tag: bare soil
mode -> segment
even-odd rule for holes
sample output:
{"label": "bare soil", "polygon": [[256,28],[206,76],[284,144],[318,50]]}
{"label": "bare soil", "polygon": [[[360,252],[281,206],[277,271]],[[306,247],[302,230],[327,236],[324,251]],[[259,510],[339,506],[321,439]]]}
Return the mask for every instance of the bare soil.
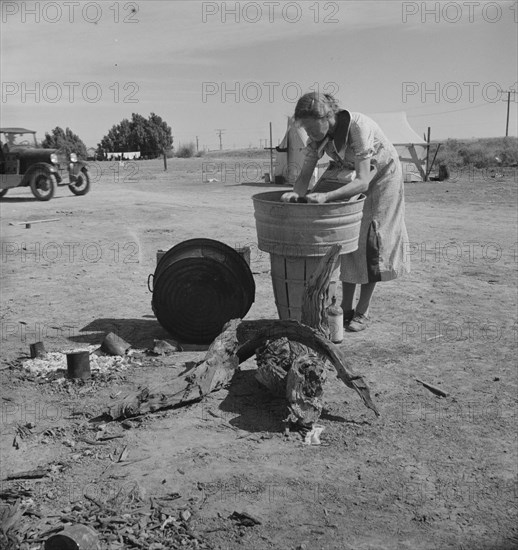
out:
{"label": "bare soil", "polygon": [[[1,493],[27,489],[34,514],[25,514],[17,524],[34,541],[21,548],[39,548],[41,534],[66,523],[66,518],[87,510],[94,526],[102,509],[95,506],[120,494],[118,517],[133,510],[132,506],[177,493],[163,519],[174,516],[191,536],[171,537],[169,545],[144,548],[279,549],[385,549],[518,549],[517,492],[517,264],[518,260],[516,171],[498,179],[469,171],[448,182],[406,184],[406,219],[411,242],[412,272],[407,278],[379,285],[373,298],[370,327],[363,333],[347,333],[341,345],[353,368],[365,376],[382,417],[378,419],[330,370],[326,387],[321,446],[305,446],[299,433],[283,437],[284,400],[272,397],[254,378],[255,360],[244,362],[229,387],[187,407],[157,412],[126,423],[93,421],[114,400],[142,385],[166,383],[185,369],[185,362],[202,360],[205,352],[178,352],[166,357],[145,354],[155,339],[170,338],[152,314],[147,279],[156,266],[156,252],[195,236],[216,239],[232,246],[250,246],[257,298],[246,319],[276,318],[268,256],[257,249],[251,195],[279,188],[259,180],[269,159],[245,153],[189,159],[169,159],[167,172],[160,161],[96,163],[92,168],[93,188],[85,197],[75,197],[63,186],[51,202],[37,202],[26,188],[11,191],[2,199],[1,464]],[[48,352],[99,343],[111,330],[130,343],[134,351],[126,368],[84,384],[40,379],[28,375],[21,367],[33,342],[42,340]],[[6,481],[7,476],[40,467],[51,471],[40,479]],[[441,399],[415,381],[417,377],[441,388],[449,395]],[[103,548],[138,548],[121,534],[122,543],[103,539]],[[249,514],[261,523],[249,526],[229,517],[235,512]],[[99,445],[88,444],[99,432],[122,436]],[[14,225],[10,223],[50,218],[59,221]],[[13,443],[18,426],[26,426],[26,434]],[[126,447],[126,458],[119,462],[110,459]]]}

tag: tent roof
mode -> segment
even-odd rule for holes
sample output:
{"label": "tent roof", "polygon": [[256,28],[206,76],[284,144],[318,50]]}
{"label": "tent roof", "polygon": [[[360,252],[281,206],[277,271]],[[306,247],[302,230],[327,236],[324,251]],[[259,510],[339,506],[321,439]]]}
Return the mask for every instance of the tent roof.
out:
{"label": "tent roof", "polygon": [[307,134],[303,128],[295,124],[292,118],[288,118],[288,126],[285,134],[280,144],[279,143],[279,147],[284,148],[288,147],[288,134],[290,140],[296,140],[291,142],[291,146],[295,145],[304,148],[306,144],[308,138]]}
{"label": "tent roof", "polygon": [[427,145],[427,142],[414,131],[408,122],[406,114],[403,110],[396,112],[389,112],[366,114],[377,123],[393,145],[408,145],[412,144],[417,145]]}

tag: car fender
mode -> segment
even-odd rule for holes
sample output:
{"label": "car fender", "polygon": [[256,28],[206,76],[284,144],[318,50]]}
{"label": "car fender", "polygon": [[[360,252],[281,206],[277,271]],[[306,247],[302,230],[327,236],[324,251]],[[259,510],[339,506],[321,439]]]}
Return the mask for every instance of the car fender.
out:
{"label": "car fender", "polygon": [[88,164],[81,160],[79,160],[73,163],[70,163],[70,174],[71,176],[75,176],[79,175],[83,168],[88,171]]}
{"label": "car fender", "polygon": [[31,180],[33,176],[36,171],[41,170],[45,171],[48,175],[52,175],[55,177],[58,184],[60,183],[62,179],[57,168],[49,163],[40,162],[31,165],[24,175],[21,185],[30,185]]}

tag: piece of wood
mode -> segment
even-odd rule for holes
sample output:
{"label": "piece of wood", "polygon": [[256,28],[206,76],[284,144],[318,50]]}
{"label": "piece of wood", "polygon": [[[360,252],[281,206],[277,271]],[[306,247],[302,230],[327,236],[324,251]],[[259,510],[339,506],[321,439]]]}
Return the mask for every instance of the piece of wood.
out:
{"label": "piece of wood", "polygon": [[59,218],[53,218],[49,219],[31,220],[30,220],[19,222],[10,222],[9,225],[22,225],[38,223],[50,222],[54,221],[58,221],[61,219]]}
{"label": "piece of wood", "polygon": [[303,300],[301,319],[302,324],[309,326],[317,330],[328,339],[329,336],[329,327],[327,317],[327,308],[329,304],[329,284],[331,275],[334,270],[342,248],[340,244],[334,244],[320,261],[315,271],[308,280]]}
{"label": "piece of wood", "polygon": [[48,473],[48,469],[38,468],[37,469],[28,471],[24,471],[11,474],[4,478],[3,481],[22,479],[37,479],[45,477]]}
{"label": "piece of wood", "polygon": [[355,390],[361,397],[365,405],[379,416],[380,414],[370,397],[369,389],[362,376],[354,372],[347,364],[347,360],[342,350],[315,330],[292,320],[259,320],[255,321],[242,321],[238,327],[237,332],[239,341],[244,342],[237,351],[239,362],[243,362],[254,354],[260,343],[270,339],[274,339],[284,336],[291,340],[301,343],[326,357],[336,369],[338,378],[348,387]]}
{"label": "piece of wood", "polygon": [[407,146],[414,164],[418,170],[421,177],[423,181],[427,181],[427,176],[420,160],[416,152],[414,144]]}
{"label": "piece of wood", "polygon": [[439,388],[421,380],[417,378],[415,380],[433,393],[439,396],[443,397],[447,397],[448,393]]}
{"label": "piece of wood", "polygon": [[174,406],[183,405],[200,399],[209,393],[220,388],[230,381],[239,363],[236,353],[238,344],[236,330],[241,320],[237,319],[228,322],[223,333],[218,336],[211,345],[204,360],[186,373],[173,380],[170,385],[153,388],[146,388],[128,395],[123,399],[110,407],[107,414],[114,419],[125,418]]}
{"label": "piece of wood", "polygon": [[153,388],[144,388],[127,396],[110,406],[105,413],[113,419],[121,419],[175,406],[181,406],[201,399],[206,395],[223,387],[229,383],[239,364],[254,355],[256,349],[261,347],[268,340],[284,337],[307,346],[326,357],[336,368],[338,377],[349,387],[358,393],[366,406],[379,415],[378,411],[371,399],[368,387],[362,377],[346,366],[346,359],[340,349],[314,330],[295,321],[268,320],[248,321],[234,319],[225,326],[224,330],[212,344],[203,361],[167,385],[160,385]]}

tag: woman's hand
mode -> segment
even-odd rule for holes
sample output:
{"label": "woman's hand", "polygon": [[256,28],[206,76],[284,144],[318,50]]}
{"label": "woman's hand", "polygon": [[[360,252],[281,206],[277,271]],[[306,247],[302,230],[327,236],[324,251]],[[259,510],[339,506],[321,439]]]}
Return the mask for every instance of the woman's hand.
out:
{"label": "woman's hand", "polygon": [[282,195],[280,200],[283,202],[300,202],[299,199],[301,198],[298,193],[294,192],[287,192]]}
{"label": "woman's hand", "polygon": [[310,193],[306,195],[306,198],[308,203],[316,203],[320,204],[324,203],[328,201],[328,194],[326,193]]}

